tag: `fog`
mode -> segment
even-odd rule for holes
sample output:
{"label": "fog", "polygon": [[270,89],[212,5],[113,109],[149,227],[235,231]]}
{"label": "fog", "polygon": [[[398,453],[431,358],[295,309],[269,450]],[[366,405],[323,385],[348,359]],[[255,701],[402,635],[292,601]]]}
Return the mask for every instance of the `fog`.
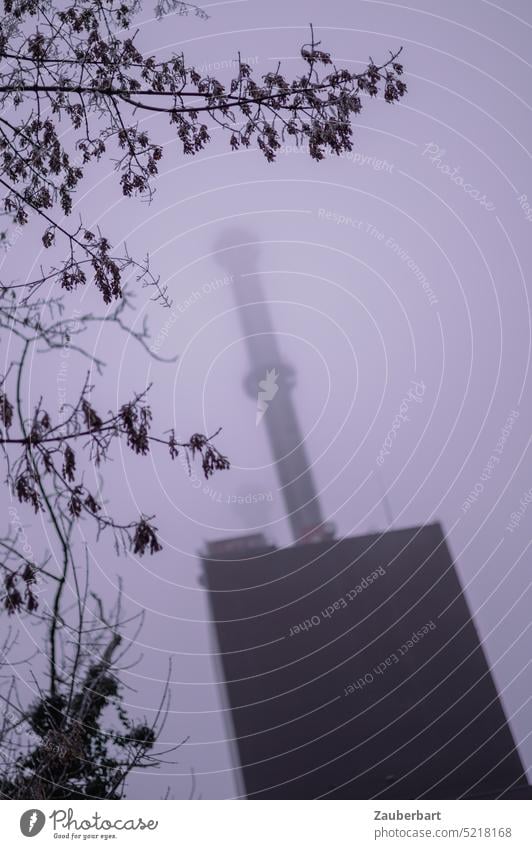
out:
{"label": "fog", "polygon": [[[532,257],[532,186],[530,182],[530,6],[522,0],[403,4],[376,0],[270,3],[236,1],[205,4],[210,20],[172,16],[161,25],[147,11],[140,38],[154,52],[185,50],[186,58],[225,80],[238,50],[260,74],[272,69],[279,58],[289,76],[300,68],[299,48],[308,38],[308,22],[338,65],[361,70],[369,55],[377,61],[402,45],[408,94],[400,106],[368,101],[356,123],[354,152],[318,163],[288,142],[271,165],[255,150],[231,152],[226,134],[213,127],[213,143],[199,155],[186,159],[163,121],[156,128],[166,145],[157,191],[151,205],[121,197],[115,172],[96,170],[77,196],[86,221],[141,255],[148,253],[173,302],[169,310],[150,300],[151,290],[139,289],[133,318],[138,328],[147,317],[156,354],[171,361],[152,360],[139,344],[112,328],[95,331],[87,343],[109,365],[93,396],[103,410],[121,403],[150,383],[155,429],[174,427],[179,438],[223,428],[216,441],[233,466],[205,482],[198,467],[170,461],[164,449],[138,459],[124,446],[104,473],[106,497],[125,516],[155,513],[164,551],[152,557],[116,556],[109,539],[97,542],[88,524],[79,531],[89,544],[92,581],[104,598],[113,599],[121,575],[128,612],[145,611],[145,625],[131,654],[140,662],[125,674],[131,711],[150,718],[158,705],[170,658],[172,703],[161,743],[184,742],[171,763],[129,781],[129,795],[141,798],[177,797],[229,798],[241,793],[232,761],[230,729],[205,589],[201,583],[201,554],[206,541],[261,530],[280,547],[292,540],[263,422],[256,423],[257,402],[243,388],[250,367],[234,285],[259,277],[280,350],[298,377],[293,395],[323,512],[340,536],[441,521],[524,764],[532,767],[530,636],[530,499],[531,325],[528,271]],[[57,410],[57,376],[62,368],[68,393],[75,395],[88,365],[57,350],[34,360],[25,395],[28,403],[42,393]],[[18,236],[3,260],[3,272],[23,279],[46,258],[35,252],[35,229]],[[28,541],[36,553],[51,544],[41,521],[20,506]],[[89,288],[66,299],[73,310],[98,303]],[[27,640],[39,643],[38,631],[20,619],[20,653]]]}

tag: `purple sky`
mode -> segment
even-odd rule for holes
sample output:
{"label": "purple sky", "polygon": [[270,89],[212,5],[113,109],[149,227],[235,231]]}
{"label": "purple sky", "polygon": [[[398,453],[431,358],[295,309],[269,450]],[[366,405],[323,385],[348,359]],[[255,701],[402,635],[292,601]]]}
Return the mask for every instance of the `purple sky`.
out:
{"label": "purple sky", "polygon": [[[263,526],[279,545],[291,540],[263,427],[255,425],[256,405],[242,390],[248,364],[230,278],[215,248],[227,228],[242,227],[261,245],[258,264],[282,350],[299,373],[295,396],[324,511],[344,536],[387,527],[380,494],[385,485],[396,527],[441,520],[525,764],[532,767],[530,635],[530,564],[532,475],[530,465],[530,308],[528,291],[532,238],[532,190],[529,149],[532,71],[528,60],[532,23],[531,5],[521,0],[402,4],[377,0],[321,2],[236,0],[205,5],[209,21],[171,17],[161,25],[146,14],[140,37],[151,51],[184,50],[188,60],[225,80],[238,50],[262,74],[273,68],[278,58],[294,73],[300,45],[308,38],[308,21],[338,64],[357,69],[371,55],[377,62],[402,44],[409,94],[400,107],[369,102],[357,123],[354,156],[317,163],[289,146],[269,166],[257,151],[230,153],[227,138],[214,129],[212,146],[195,158],[185,159],[163,122],[158,131],[166,143],[162,174],[152,206],[120,198],[113,170],[97,172],[78,194],[85,218],[139,253],[149,252],[175,303],[173,317],[148,301],[145,290],[138,297],[138,322],[146,313],[162,355],[180,354],[177,364],[152,363],[134,343],[107,330],[90,341],[110,364],[97,397],[105,410],[153,380],[154,421],[182,435],[224,427],[218,443],[234,464],[232,472],[215,475],[207,487],[161,453],[139,461],[123,450],[107,473],[106,491],[127,515],[156,510],[165,551],[153,558],[116,560],[106,542],[96,546],[89,528],[94,584],[110,599],[121,573],[131,611],[146,610],[146,624],[139,641],[143,659],[129,677],[129,703],[143,713],[156,706],[169,655],[173,656],[172,710],[163,737],[168,742],[190,735],[177,764],[132,781],[130,794],[158,798],[169,785],[174,798],[187,797],[193,767],[199,794],[214,799],[236,794],[205,597],[197,555],[205,541]],[[24,277],[39,261],[29,230],[5,257],[3,273]],[[29,397],[48,387],[49,408],[58,407],[54,376],[62,366],[58,352],[35,364]],[[23,511],[29,540],[36,553],[46,544],[42,527]],[[68,389],[74,396],[84,367],[72,357],[68,362]],[[376,461],[400,409],[403,417],[381,465]],[[253,274],[254,266],[235,251],[235,273]],[[83,296],[76,294],[66,301],[74,312]],[[263,495],[262,503],[245,504],[245,496]],[[412,399],[413,380],[420,387],[418,400]],[[478,497],[464,506],[475,485]]]}

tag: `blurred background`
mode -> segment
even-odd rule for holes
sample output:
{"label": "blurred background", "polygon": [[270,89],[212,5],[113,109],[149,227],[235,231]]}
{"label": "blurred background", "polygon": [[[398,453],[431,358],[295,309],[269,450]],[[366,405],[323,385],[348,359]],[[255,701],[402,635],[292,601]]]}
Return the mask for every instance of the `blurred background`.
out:
{"label": "blurred background", "polygon": [[[532,495],[529,278],[532,226],[530,63],[531,8],[524,0],[401,4],[392,0],[333,0],[329,3],[234,0],[203,4],[209,20],[174,15],[159,23],[146,3],[138,42],[156,56],[179,50],[204,73],[229,81],[238,51],[258,75],[281,63],[288,78],[301,72],[300,47],[309,37],[309,21],[338,66],[362,69],[370,56],[378,63],[402,45],[408,94],[400,106],[368,101],[356,125],[353,153],[316,162],[288,142],[270,165],[256,149],[231,153],[227,135],[212,126],[213,144],[193,158],[185,158],[164,121],[142,117],[165,142],[161,176],[151,205],[121,197],[116,174],[99,170],[77,195],[86,222],[141,255],[148,253],[174,304],[166,311],[141,288],[136,299],[135,327],[148,320],[155,352],[171,362],[154,361],[133,340],[111,328],[98,329],[87,345],[109,364],[94,397],[105,411],[151,383],[155,429],[175,428],[178,438],[222,428],[216,444],[231,459],[232,469],[204,481],[200,469],[169,461],[164,449],[142,460],[118,451],[105,477],[105,493],[125,514],[156,513],[164,550],[153,558],[116,557],[109,540],[97,543],[87,527],[93,584],[104,598],[113,599],[121,575],[127,609],[147,616],[132,653],[140,663],[125,674],[130,709],[149,718],[157,708],[171,656],[172,703],[161,743],[184,742],[173,763],[129,781],[130,797],[231,798],[238,794],[209,610],[201,577],[201,554],[207,541],[263,529],[278,546],[290,544],[289,527],[263,423],[257,420],[257,403],[243,389],[248,367],[244,330],[239,318],[234,280],[260,277],[281,353],[298,375],[293,394],[323,511],[341,537],[441,520],[523,762],[532,768],[532,745],[527,717],[532,693],[530,591]],[[62,391],[76,398],[87,364],[55,350],[36,364],[24,392],[28,404],[45,391],[50,409],[60,408]],[[32,228],[15,235],[2,261],[2,274],[25,280],[43,260]],[[48,544],[46,527],[20,507],[29,546],[37,553]],[[36,630],[21,619],[19,649],[39,640]],[[71,296],[72,311],[89,308],[94,297],[89,290]]]}

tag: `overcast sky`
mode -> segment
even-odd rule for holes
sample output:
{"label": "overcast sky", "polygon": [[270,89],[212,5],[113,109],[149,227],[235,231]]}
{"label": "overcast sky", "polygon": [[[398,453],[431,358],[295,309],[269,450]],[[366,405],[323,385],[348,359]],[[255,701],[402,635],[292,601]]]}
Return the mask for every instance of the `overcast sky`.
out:
{"label": "overcast sky", "polygon": [[[99,170],[77,195],[86,220],[139,253],[149,253],[173,300],[173,314],[150,302],[145,291],[137,298],[139,322],[146,315],[161,356],[180,355],[174,364],[153,363],[135,343],[108,331],[91,340],[110,365],[98,396],[104,409],[153,381],[154,420],[162,430],[174,425],[179,436],[224,427],[217,444],[231,458],[233,470],[216,475],[207,486],[162,452],[144,460],[118,453],[105,487],[125,515],[155,511],[165,550],[154,558],[116,560],[108,543],[96,545],[88,527],[94,584],[110,599],[121,573],[131,611],[146,610],[146,624],[139,639],[142,661],[128,677],[128,702],[141,713],[155,708],[170,654],[173,658],[172,707],[163,740],[189,739],[179,752],[179,764],[131,782],[131,795],[187,797],[193,768],[199,794],[213,799],[237,794],[207,605],[198,555],[205,541],[264,527],[279,546],[291,541],[264,427],[256,426],[256,404],[242,388],[248,367],[231,275],[259,275],[284,356],[297,370],[295,397],[324,512],[342,537],[388,527],[381,494],[385,488],[396,527],[441,521],[524,762],[532,768],[529,700],[532,693],[530,564],[532,476],[530,460],[530,270],[532,237],[532,184],[530,180],[532,12],[526,0],[403,3],[357,0],[323,2],[236,0],[205,4],[209,21],[173,16],[158,24],[146,10],[140,38],[158,56],[175,49],[224,81],[238,52],[262,75],[282,61],[289,75],[299,70],[298,54],[312,20],[317,35],[338,64],[361,69],[370,54],[377,63],[403,44],[408,94],[401,106],[369,102],[356,124],[354,154],[317,163],[288,145],[270,166],[257,150],[230,152],[227,138],[213,128],[214,142],[196,158],[185,158],[163,122],[158,129],[166,154],[152,205],[121,198],[113,170]],[[22,279],[43,260],[30,245],[29,234],[20,237],[4,263]],[[219,250],[228,230],[237,227],[260,246],[253,261],[249,252]],[[47,357],[46,373],[50,407],[57,406],[55,379],[62,363],[58,352]],[[44,545],[43,529],[27,513],[27,534],[37,552]],[[75,395],[83,367],[70,357],[67,389]],[[42,392],[43,370],[37,362],[27,396]],[[74,310],[93,296],[74,294],[67,302]],[[393,440],[387,438],[398,412],[403,412]]]}

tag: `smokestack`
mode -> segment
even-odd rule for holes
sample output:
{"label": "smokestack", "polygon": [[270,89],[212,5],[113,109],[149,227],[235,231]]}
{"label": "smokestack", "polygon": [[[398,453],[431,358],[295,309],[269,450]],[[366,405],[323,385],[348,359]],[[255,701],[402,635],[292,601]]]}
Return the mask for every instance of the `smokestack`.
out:
{"label": "smokestack", "polygon": [[256,426],[265,427],[293,537],[295,543],[319,541],[334,535],[331,523],[324,521],[292,394],[296,383],[296,374],[292,365],[284,360],[280,351],[258,271],[259,245],[253,234],[244,230],[233,230],[225,233],[223,238],[216,246],[218,262],[234,277],[234,290],[239,309],[239,317],[245,339],[250,367],[245,383],[245,391],[257,403]]}

